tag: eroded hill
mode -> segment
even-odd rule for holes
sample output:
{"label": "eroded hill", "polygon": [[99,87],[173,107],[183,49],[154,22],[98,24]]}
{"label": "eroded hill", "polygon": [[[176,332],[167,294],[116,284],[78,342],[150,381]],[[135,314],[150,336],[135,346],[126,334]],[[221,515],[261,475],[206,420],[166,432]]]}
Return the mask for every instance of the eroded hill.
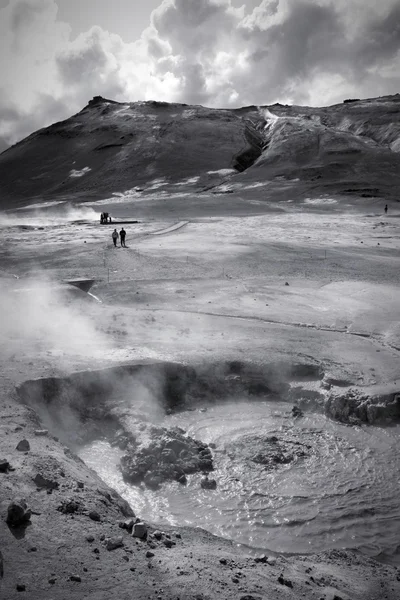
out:
{"label": "eroded hill", "polygon": [[36,132],[0,155],[0,194],[2,209],[23,206],[33,201],[55,199],[96,199],[137,189],[144,193],[160,189],[177,192],[184,185],[197,192],[213,189],[217,191],[240,190],[245,183],[276,181],[298,181],[299,189],[371,197],[396,198],[400,185],[400,95],[368,100],[351,100],[335,106],[322,108],[276,105],[259,107],[253,106],[230,110],[156,102],[119,103],[99,97],[94,98],[82,111],[68,119]]}

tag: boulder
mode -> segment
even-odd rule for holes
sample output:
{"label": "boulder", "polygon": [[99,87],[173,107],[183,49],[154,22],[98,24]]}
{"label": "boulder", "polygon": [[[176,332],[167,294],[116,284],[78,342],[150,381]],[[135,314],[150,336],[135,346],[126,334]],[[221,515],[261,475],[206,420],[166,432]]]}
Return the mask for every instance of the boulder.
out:
{"label": "boulder", "polygon": [[39,488],[44,488],[52,490],[54,489],[58,489],[60,484],[56,481],[49,479],[46,478],[40,474],[37,474],[34,479],[35,485]]}
{"label": "boulder", "polygon": [[121,547],[123,547],[123,540],[122,536],[118,537],[113,537],[108,539],[106,543],[106,550],[111,551]]}
{"label": "boulder", "polygon": [[30,509],[28,509],[26,502],[22,500],[11,502],[8,508],[6,521],[10,527],[18,527],[25,526],[30,520],[32,514]]}
{"label": "boulder", "polygon": [[17,450],[22,452],[26,452],[30,450],[30,446],[29,442],[25,439],[22,439],[18,444],[16,448]]}
{"label": "boulder", "polygon": [[140,538],[141,539],[145,539],[147,536],[147,525],[142,522],[138,522],[133,526],[132,535],[134,537]]}

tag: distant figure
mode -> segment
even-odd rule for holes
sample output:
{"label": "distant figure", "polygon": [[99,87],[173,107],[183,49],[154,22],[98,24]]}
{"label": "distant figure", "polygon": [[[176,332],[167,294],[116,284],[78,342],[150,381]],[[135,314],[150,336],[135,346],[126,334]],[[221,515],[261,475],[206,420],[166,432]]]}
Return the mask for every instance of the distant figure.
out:
{"label": "distant figure", "polygon": [[386,203],[384,210],[385,214],[387,214],[388,210],[388,206]]}
{"label": "distant figure", "polygon": [[116,247],[118,238],[119,237],[118,233],[116,229],[115,228],[112,234],[112,237],[115,248]]}
{"label": "distant figure", "polygon": [[126,247],[125,243],[126,231],[122,228],[119,233],[120,239],[120,243],[121,247]]}
{"label": "distant figure", "polygon": [[105,214],[101,213],[100,218],[100,224],[103,224],[104,222],[104,215]]}

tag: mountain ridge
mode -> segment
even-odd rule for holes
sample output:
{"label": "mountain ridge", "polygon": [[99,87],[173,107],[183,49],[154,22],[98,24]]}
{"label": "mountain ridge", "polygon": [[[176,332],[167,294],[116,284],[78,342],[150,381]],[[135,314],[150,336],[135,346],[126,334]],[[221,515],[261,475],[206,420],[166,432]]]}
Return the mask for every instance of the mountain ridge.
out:
{"label": "mountain ridge", "polygon": [[400,184],[400,94],[363,100],[349,99],[340,104],[322,108],[279,104],[217,109],[194,105],[153,101],[122,103],[96,95],[81,111],[67,119],[38,130],[5,151],[0,155],[0,195],[3,209],[24,206],[32,200],[64,199],[93,200],[126,193],[136,188],[146,193],[164,192],[177,193],[185,189],[198,193],[210,189],[218,193],[220,185],[229,179],[228,191],[240,191],[246,183],[298,180],[300,194],[310,191],[385,197],[396,197]]}

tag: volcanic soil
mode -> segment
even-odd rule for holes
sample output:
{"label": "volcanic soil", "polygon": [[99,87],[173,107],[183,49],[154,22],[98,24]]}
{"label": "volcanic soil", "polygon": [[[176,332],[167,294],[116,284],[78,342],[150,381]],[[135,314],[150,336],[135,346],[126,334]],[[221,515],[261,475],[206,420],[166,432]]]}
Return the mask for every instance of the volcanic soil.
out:
{"label": "volcanic soil", "polygon": [[[379,600],[400,598],[400,570],[346,549],[305,556],[260,555],[200,529],[157,525],[163,536],[153,535],[156,527],[148,523],[147,539],[134,538],[118,525],[135,511],[76,456],[51,429],[46,433],[35,411],[21,403],[16,388],[25,381],[146,361],[165,361],[204,365],[232,361],[268,366],[293,387],[293,398],[307,397],[307,382],[288,375],[311,367],[321,369],[321,379],[313,383],[323,401],[327,389],[340,392],[351,387],[367,394],[393,394],[399,391],[400,371],[399,283],[400,209],[394,201],[385,215],[383,200],[322,195],[300,199],[289,189],[283,202],[265,205],[260,190],[247,197],[234,194],[196,197],[155,196],[142,201],[112,200],[72,208],[63,218],[43,209],[9,214],[1,226],[1,308],[3,317],[1,353],[0,456],[13,467],[0,474],[0,596],[8,600],[23,597],[45,600],[76,598],[248,599]],[[8,505],[23,498],[33,512],[26,527],[16,529],[6,524]],[[140,221],[125,224],[127,248],[112,247],[112,225],[99,225],[98,216],[107,209],[116,221]],[[95,279],[91,296],[64,282],[79,279]],[[37,473],[58,485],[38,485]],[[20,452],[15,448],[25,438],[31,449]]]}

